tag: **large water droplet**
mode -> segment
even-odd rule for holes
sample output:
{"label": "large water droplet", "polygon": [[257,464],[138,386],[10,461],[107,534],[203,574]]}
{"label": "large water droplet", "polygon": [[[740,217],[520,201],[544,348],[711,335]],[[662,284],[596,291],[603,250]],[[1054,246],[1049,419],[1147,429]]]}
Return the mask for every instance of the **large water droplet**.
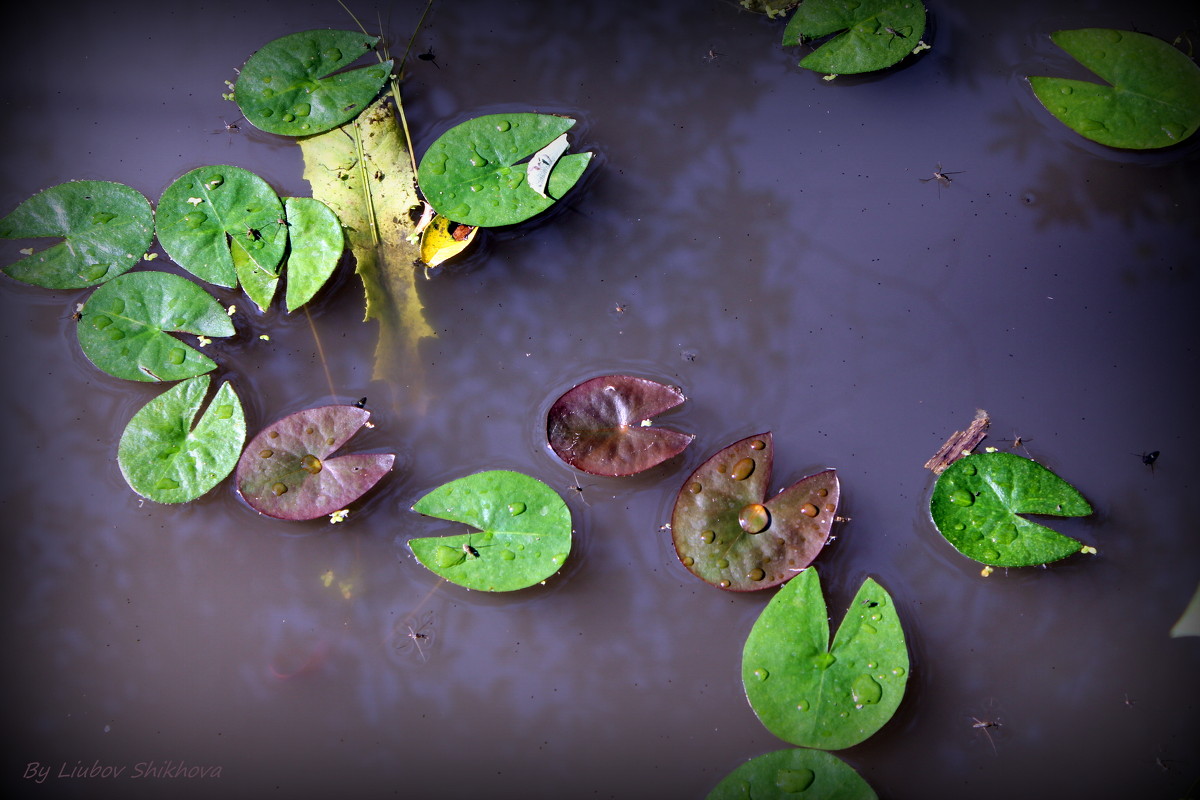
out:
{"label": "large water droplet", "polygon": [[715,533],[711,530],[705,530],[699,535],[702,541],[707,544],[711,544],[715,539]]}
{"label": "large water droplet", "polygon": [[270,458],[274,455],[273,450],[269,449],[264,449],[260,451],[259,456],[262,458]]}
{"label": "large water droplet", "polygon": [[186,355],[185,351],[181,348],[172,348],[167,355],[167,361],[171,364],[176,365],[180,365],[184,362]]}
{"label": "large water droplet", "polygon": [[765,681],[769,676],[769,671],[764,668],[757,668],[753,672],[754,677],[760,681]]}
{"label": "large water droplet", "polygon": [[688,487],[688,491],[692,494],[699,494],[702,490],[702,485],[698,482],[691,482]]}
{"label": "large water droplet", "polygon": [[93,214],[91,222],[98,225],[107,223],[116,217],[116,215],[111,213],[101,211]]}
{"label": "large water droplet", "polygon": [[806,791],[813,783],[815,779],[815,774],[812,770],[805,768],[798,769],[781,769],[776,773],[775,784],[777,788],[786,793],[792,794]]}
{"label": "large water droplet", "polygon": [[1171,123],[1167,123],[1161,126],[1161,128],[1168,137],[1174,141],[1178,141],[1183,137],[1185,129],[1182,125]]}
{"label": "large water droplet", "polygon": [[834,663],[836,661],[836,657],[832,654],[827,652],[822,652],[813,657],[813,662],[816,668],[824,670]]}
{"label": "large water droplet", "polygon": [[729,566],[729,562],[727,558],[722,557],[715,560],[715,565],[720,569],[727,569]]}
{"label": "large water droplet", "polygon": [[174,490],[180,488],[180,484],[172,478],[164,477],[155,484],[156,489],[165,491],[168,490]]}
{"label": "large water droplet", "polygon": [[281,482],[276,482],[271,488],[272,493],[276,496],[281,496],[287,492],[287,486]]}
{"label": "large water droplet", "polygon": [[313,454],[306,454],[301,460],[301,467],[310,474],[317,474],[322,470],[323,466],[321,460]]}
{"label": "large water droplet", "polygon": [[807,712],[810,708],[810,703],[806,700],[801,699],[798,703],[796,707],[799,711],[803,712]]}
{"label": "large water droplet", "polygon": [[686,556],[682,558],[682,562],[686,567],[690,567],[694,565],[694,559],[690,556]]}
{"label": "large water droplet", "polygon": [[515,559],[516,555],[511,550],[505,549],[499,553],[499,557],[503,560],[507,561],[511,561]]}
{"label": "large water droplet", "polygon": [[507,120],[499,120],[496,125],[496,129],[501,132],[505,132],[511,129],[511,123]]}
{"label": "large water droplet", "polygon": [[445,545],[439,545],[434,552],[434,561],[436,565],[442,568],[447,568],[455,565],[461,562],[465,557],[462,551],[456,549]]}
{"label": "large water droplet", "polygon": [[1090,132],[1102,130],[1106,127],[1104,123],[1093,119],[1081,119],[1078,125],[1078,130],[1082,132]]}
{"label": "large water droplet", "polygon": [[992,542],[998,545],[1003,546],[1011,544],[1018,536],[1017,528],[1012,523],[1001,523],[994,528],[990,538]]}
{"label": "large water droplet", "polygon": [[751,449],[756,450],[763,450],[767,444],[762,440],[756,439],[750,443]]}
{"label": "large water droplet", "polygon": [[771,517],[769,512],[763,504],[751,503],[742,508],[738,518],[739,524],[744,531],[751,534],[758,534],[769,526]]}
{"label": "large water droplet", "polygon": [[764,579],[766,574],[762,568],[753,568],[747,575],[748,578],[753,581],[760,581]]}
{"label": "large water droplet", "polygon": [[755,463],[752,458],[746,457],[736,462],[730,472],[730,477],[735,480],[741,481],[747,479],[753,472],[755,468]]}
{"label": "large water droplet", "polygon": [[882,688],[876,680],[869,675],[863,674],[855,678],[851,686],[852,699],[857,707],[878,703],[882,697]]}
{"label": "large water droplet", "polygon": [[526,509],[526,504],[519,501],[508,504],[508,511],[514,516],[524,513]]}
{"label": "large water droplet", "polygon": [[965,490],[959,489],[951,492],[949,498],[952,504],[963,506],[969,506],[973,504],[975,500],[974,495]]}
{"label": "large water droplet", "polygon": [[804,503],[799,510],[801,514],[811,518],[818,515],[819,511],[816,506],[811,503]]}

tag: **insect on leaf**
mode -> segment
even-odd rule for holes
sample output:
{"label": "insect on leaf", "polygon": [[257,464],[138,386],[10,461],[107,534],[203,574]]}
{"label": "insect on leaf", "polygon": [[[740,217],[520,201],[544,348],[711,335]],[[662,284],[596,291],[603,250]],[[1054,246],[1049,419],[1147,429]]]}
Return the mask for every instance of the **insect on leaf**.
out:
{"label": "insect on leaf", "polygon": [[821,750],[797,748],[776,751],[756,757],[734,769],[708,794],[706,800],[743,800],[750,798],[812,797],[822,800],[877,800],[877,795],[862,777],[850,766],[830,753]]}
{"label": "insect on leaf", "polygon": [[[418,182],[427,200],[438,213],[454,221],[474,226],[491,227],[519,223],[547,209],[578,181],[592,156],[590,152],[556,157],[550,149],[535,166],[522,166],[517,163],[549,146],[575,124],[575,119],[544,114],[514,113],[486,115],[467,120],[442,134],[427,150],[418,168]],[[532,169],[540,182],[548,170],[549,174],[543,187],[532,187],[527,177]]]}
{"label": "insect on leaf", "polygon": [[893,716],[901,701],[908,678],[909,658],[902,627],[890,595],[871,578],[863,582],[830,644],[827,611],[816,569],[810,567],[783,587],[767,605],[752,628],[743,649],[742,676],[746,696],[759,719],[775,735],[793,744],[826,750],[842,749],[858,744],[879,730]]}
{"label": "insect on leaf", "polygon": [[311,30],[283,36],[268,43],[250,57],[244,65],[234,88],[234,97],[247,121],[264,131],[289,136],[306,136],[328,131],[355,117],[372,102],[389,77],[393,61],[387,61],[348,71],[337,72],[371,50],[379,40],[375,37],[351,31]]}
{"label": "insect on leaf", "polygon": [[278,268],[286,247],[287,227],[278,223],[284,214],[283,205],[274,191],[262,178],[242,168],[226,165],[199,167],[187,173],[168,186],[159,201],[156,218],[156,232],[164,248],[175,262],[204,281],[229,288],[237,285],[240,276],[251,299],[264,310],[269,304],[279,278]]}
{"label": "insect on leaf", "polygon": [[178,384],[143,406],[131,419],[121,437],[118,448],[118,464],[127,482],[139,495],[160,503],[180,503],[192,500],[208,492],[233,470],[245,439],[246,427],[243,410],[238,396],[229,383],[223,383],[198,423],[196,418],[210,383],[209,376],[199,376]]}
{"label": "insect on leaf", "polygon": [[290,197],[285,200],[286,222],[291,243],[286,265],[287,274],[286,307],[291,312],[308,302],[331,277],[345,248],[345,240],[341,224],[337,216],[327,205],[313,198]]}
{"label": "insect on leaf", "polygon": [[121,275],[96,289],[82,307],[77,328],[77,336],[84,354],[96,367],[118,378],[143,381],[174,381],[206,373],[216,367],[213,361],[172,335],[168,331],[215,337],[231,337],[236,330],[222,306],[202,288],[182,277],[169,273],[146,271]]}
{"label": "insect on leaf", "polygon": [[799,62],[801,67],[828,74],[852,74],[881,70],[896,64],[916,49],[925,31],[926,11],[920,0],[804,0],[786,26],[783,39],[784,46],[798,45],[805,41],[836,34]]}
{"label": "insect on leaf", "polygon": [[1191,136],[1200,126],[1200,68],[1186,55],[1162,40],[1137,32],[1095,28],[1057,31],[1051,35],[1052,41],[1108,84],[1051,77],[1030,77],[1029,81],[1037,98],[1055,117],[1080,135],[1107,146],[1132,149],[1160,148],[1176,144]]}
{"label": "insect on leaf", "polygon": [[767,499],[773,460],[772,434],[764,433],[736,442],[705,461],[684,483],[673,507],[671,529],[674,545],[681,562],[698,577],[715,586],[733,591],[751,591],[775,586],[792,578],[814,560],[828,540],[840,495],[836,471],[829,469],[807,477]]}
{"label": "insect on leaf", "polygon": [[236,480],[239,493],[252,508],[267,516],[288,520],[307,520],[325,516],[357,500],[370,489],[393,467],[395,455],[383,453],[350,454],[332,457],[369,419],[370,411],[349,405],[330,405],[296,412],[269,425],[252,440],[238,462]]}
{"label": "insect on leaf", "polygon": [[1012,453],[996,452],[967,455],[952,464],[938,477],[930,502],[931,516],[940,533],[960,552],[973,560],[992,566],[1013,567],[1037,565],[1058,560],[1081,550],[1081,543],[1025,518],[1020,514],[1036,514],[1066,517],[1090,515],[1093,509],[1076,489],[1040,464]]}
{"label": "insect on leaf", "polygon": [[104,181],[74,181],[57,185],[30,197],[0,221],[0,237],[9,239],[59,237],[64,240],[4,267],[4,271],[17,280],[51,289],[83,288],[109,280],[131,269],[151,245],[153,237],[153,214],[148,200],[139,192],[122,184]]}
{"label": "insect on leaf", "polygon": [[428,493],[413,505],[413,510],[425,515],[470,525],[480,532],[409,540],[409,547],[420,563],[443,578],[467,588],[489,591],[511,591],[526,588],[546,580],[560,569],[570,552],[572,541],[571,515],[563,499],[545,483],[518,472],[498,470],[476,473],[445,484]]}
{"label": "insect on leaf", "polygon": [[480,228],[453,222],[437,214],[421,234],[421,261],[428,267],[433,268],[462,253],[474,240]]}
{"label": "insect on leaf", "polygon": [[693,435],[651,425],[650,419],[683,403],[686,398],[678,388],[647,379],[622,375],[608,375],[594,378],[576,386],[557,399],[548,412],[547,439],[556,455],[571,466],[592,474],[611,476],[627,476],[649,469],[681,453],[694,439]]}

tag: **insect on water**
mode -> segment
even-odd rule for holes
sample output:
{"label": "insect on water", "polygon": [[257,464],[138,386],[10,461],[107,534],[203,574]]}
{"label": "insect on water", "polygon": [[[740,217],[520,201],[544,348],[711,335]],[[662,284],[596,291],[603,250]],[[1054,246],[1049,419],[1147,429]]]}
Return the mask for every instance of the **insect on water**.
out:
{"label": "insect on water", "polygon": [[920,182],[926,182],[935,181],[938,187],[939,195],[942,187],[949,187],[952,182],[951,175],[961,174],[966,171],[947,171],[942,167],[941,163],[937,163],[937,168],[929,178],[920,178]]}
{"label": "insect on water", "polygon": [[435,630],[434,621],[434,612],[430,610],[424,614],[414,627],[411,614],[399,622],[395,629],[396,641],[395,650],[399,653],[416,652],[423,662],[427,660],[425,651],[432,643]]}
{"label": "insect on water", "polygon": [[436,56],[433,48],[431,45],[426,52],[422,53],[417,56],[419,60],[430,62],[436,67],[440,68],[436,61]]}
{"label": "insect on water", "polygon": [[982,730],[992,748],[994,753],[997,753],[996,746],[989,729],[997,729],[1001,727],[1001,722],[994,720],[982,720],[976,717],[971,717],[972,721],[972,728]]}
{"label": "insect on water", "polygon": [[1156,450],[1154,451],[1140,453],[1140,457],[1143,464],[1150,468],[1151,472],[1153,473],[1155,464],[1161,452]]}

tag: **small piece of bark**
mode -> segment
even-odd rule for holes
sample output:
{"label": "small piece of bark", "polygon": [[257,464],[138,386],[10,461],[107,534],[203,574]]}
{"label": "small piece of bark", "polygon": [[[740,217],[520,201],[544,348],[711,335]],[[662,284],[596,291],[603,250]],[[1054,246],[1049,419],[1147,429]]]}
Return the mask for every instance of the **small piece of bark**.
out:
{"label": "small piece of bark", "polygon": [[944,443],[934,456],[925,463],[924,467],[939,475],[951,464],[963,456],[968,454],[987,436],[987,430],[990,425],[990,418],[985,410],[979,409],[972,423],[963,431],[957,431]]}

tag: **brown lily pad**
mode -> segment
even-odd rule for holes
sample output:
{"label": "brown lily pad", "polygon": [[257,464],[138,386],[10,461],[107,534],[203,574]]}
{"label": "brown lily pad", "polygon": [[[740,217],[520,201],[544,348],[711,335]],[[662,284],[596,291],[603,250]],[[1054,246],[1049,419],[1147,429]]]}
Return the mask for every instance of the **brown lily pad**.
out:
{"label": "brown lily pad", "polygon": [[673,509],[671,526],[674,545],[681,562],[696,576],[718,587],[733,591],[752,591],[782,584],[812,563],[828,539],[841,492],[835,470],[829,469],[804,478],[767,500],[773,461],[772,435],[768,432],[742,439],[717,453],[697,468],[682,486]]}
{"label": "brown lily pad", "polygon": [[256,436],[242,453],[236,472],[237,490],[251,507],[265,515],[286,520],[315,519],[343,508],[367,492],[393,467],[395,455],[383,453],[352,454],[329,458],[369,420],[370,412],[352,405],[330,405],[297,412],[273,423]]}
{"label": "brown lily pad", "polygon": [[572,467],[591,474],[607,476],[627,476],[647,470],[682,452],[694,440],[694,435],[651,425],[651,418],[683,403],[686,398],[678,388],[647,379],[622,375],[608,375],[594,378],[576,386],[557,399],[548,412],[547,441],[557,456]]}

